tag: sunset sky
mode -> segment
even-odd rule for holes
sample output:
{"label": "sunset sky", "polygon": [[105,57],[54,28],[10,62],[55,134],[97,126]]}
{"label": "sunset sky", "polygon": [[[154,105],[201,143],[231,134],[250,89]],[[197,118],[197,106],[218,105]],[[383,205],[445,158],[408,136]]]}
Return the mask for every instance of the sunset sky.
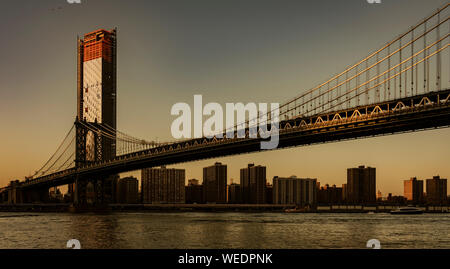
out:
{"label": "sunset sky", "polygon": [[[107,29],[118,28],[118,129],[139,138],[163,141],[172,140],[170,126],[175,117],[170,115],[171,106],[179,101],[193,104],[193,94],[202,94],[204,101],[224,104],[228,102],[283,102],[313,87],[374,51],[447,2],[443,0],[382,0],[382,4],[368,4],[366,0],[337,1],[333,0],[290,1],[238,0],[217,1],[203,0],[177,1],[173,0],[149,1],[81,0],[82,4],[68,4],[66,0],[3,0],[0,12],[0,127],[0,187],[5,186],[11,179],[21,179],[39,169],[54,151],[74,122],[76,113],[76,36],[101,28]],[[220,158],[170,166],[186,169],[187,179],[194,178],[202,179],[202,167],[210,165],[217,161],[227,164],[229,181],[239,182],[239,169],[253,163],[267,166],[267,176],[269,183],[274,176],[316,177],[319,182],[340,185],[346,182],[346,168],[362,165],[377,167],[377,189],[384,193],[403,194],[403,181],[415,176],[424,179],[437,175],[450,178],[450,128],[288,149]]]}

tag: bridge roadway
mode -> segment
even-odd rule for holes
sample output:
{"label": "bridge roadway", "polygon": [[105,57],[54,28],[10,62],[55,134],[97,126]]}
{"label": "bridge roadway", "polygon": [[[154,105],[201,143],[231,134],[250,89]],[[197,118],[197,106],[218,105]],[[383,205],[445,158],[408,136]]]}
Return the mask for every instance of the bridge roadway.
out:
{"label": "bridge roadway", "polygon": [[[307,117],[300,117],[280,121],[280,140],[278,149],[344,140],[439,128],[450,127],[450,89],[364,106]],[[213,139],[199,138],[119,156],[113,160],[95,163],[22,182],[17,186],[22,189],[42,188],[51,187],[72,183],[77,179],[94,178],[145,168],[193,161],[261,151],[260,146],[261,139],[244,138],[226,139]]]}

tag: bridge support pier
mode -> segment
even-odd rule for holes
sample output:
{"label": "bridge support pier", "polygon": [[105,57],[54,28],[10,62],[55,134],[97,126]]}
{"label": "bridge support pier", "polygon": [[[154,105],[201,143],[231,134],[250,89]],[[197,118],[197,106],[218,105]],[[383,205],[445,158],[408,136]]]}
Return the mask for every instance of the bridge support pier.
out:
{"label": "bridge support pier", "polygon": [[18,187],[19,182],[17,181],[11,181],[10,184],[10,188],[8,191],[7,197],[8,199],[8,204],[18,204],[23,203],[23,193],[21,189],[19,188]]}
{"label": "bridge support pier", "polygon": [[90,179],[85,179],[79,178],[75,181],[74,186],[74,206],[80,208],[94,208],[103,207],[110,203],[114,202],[114,196],[115,188],[116,176],[111,176],[107,177],[101,177]]}
{"label": "bridge support pier", "polygon": [[[75,122],[76,128],[76,167],[81,167],[87,163],[101,161],[107,159],[112,159],[115,155],[115,147],[113,147],[114,142],[107,139],[105,141],[100,132],[93,132],[86,127],[87,124],[94,126],[99,130],[102,130],[101,124],[89,122],[90,123],[83,122],[77,117]],[[100,175],[88,178],[77,177],[73,186],[73,203],[75,207],[81,208],[102,207],[110,203],[114,202],[116,179],[117,175]],[[94,147],[88,150],[88,144],[87,140],[89,134],[92,134],[94,142],[89,145]]]}
{"label": "bridge support pier", "polygon": [[7,203],[8,201],[8,191],[3,191],[5,192],[1,192],[0,195],[0,203]]}

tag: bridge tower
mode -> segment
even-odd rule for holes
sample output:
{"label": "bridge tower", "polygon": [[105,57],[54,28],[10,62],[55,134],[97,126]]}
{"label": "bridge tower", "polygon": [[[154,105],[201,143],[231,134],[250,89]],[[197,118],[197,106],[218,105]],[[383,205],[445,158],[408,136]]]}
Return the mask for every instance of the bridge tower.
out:
{"label": "bridge tower", "polygon": [[[84,123],[92,124],[99,127],[104,126],[108,128],[116,129],[116,85],[117,39],[117,28],[110,31],[100,29],[95,31],[85,34],[83,38],[78,37],[77,42],[77,115],[75,124],[76,126],[76,167],[82,166],[88,163],[113,159],[116,155],[116,138],[107,138],[86,128]],[[105,185],[116,177],[106,175],[98,178],[78,178],[73,186],[69,186],[69,190],[73,191],[74,202],[77,204],[103,203],[108,201],[108,196],[105,192]]]}

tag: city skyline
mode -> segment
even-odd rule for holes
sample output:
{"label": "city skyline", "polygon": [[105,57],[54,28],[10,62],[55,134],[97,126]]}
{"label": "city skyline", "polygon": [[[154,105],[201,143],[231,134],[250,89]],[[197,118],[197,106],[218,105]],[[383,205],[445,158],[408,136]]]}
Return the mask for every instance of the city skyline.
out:
{"label": "city skyline", "polygon": [[[65,260],[74,253],[75,260],[94,250],[108,260],[142,257],[148,262],[161,262],[170,266],[183,265],[205,266],[227,264],[289,266],[292,262],[319,261],[337,251],[365,250],[370,257],[375,249],[408,250],[426,250],[429,254],[450,248],[448,233],[450,210],[450,139],[450,0],[156,0],[20,0],[2,2],[0,21],[0,127],[0,247],[14,264],[32,251],[61,252]],[[411,261],[427,259],[414,251]]]}
{"label": "city skyline", "polygon": [[[169,50],[161,50],[167,54],[154,55],[159,61],[149,69],[141,66],[152,60],[142,53],[140,58],[133,54],[133,46],[138,46],[137,51],[144,52],[146,46],[157,41],[144,38],[128,24],[119,15],[117,23],[111,18],[106,20],[114,26],[118,23],[120,43],[119,62],[123,61],[125,65],[119,67],[118,76],[118,127],[143,138],[170,139],[168,131],[160,126],[170,126],[169,106],[178,101],[187,101],[200,89],[212,100],[229,101],[229,93],[237,99],[256,101],[254,97],[270,100],[283,101],[288,96],[299,94],[299,88],[308,88],[323,78],[321,72],[335,73],[351,63],[365,56],[369,50],[378,47],[381,38],[386,41],[393,38],[398,29],[383,31],[382,35],[357,46],[357,53],[336,45],[333,52],[347,52],[346,57],[338,58],[324,71],[317,65],[311,69],[317,74],[305,67],[317,62],[301,52],[305,50],[314,57],[320,57],[319,50],[301,43],[315,42],[319,44],[331,41],[316,39],[312,36],[307,39],[290,39],[292,34],[278,35],[278,48],[286,47],[291,55],[300,55],[295,61],[286,59],[289,55],[259,44],[261,36],[253,37],[246,32],[222,32],[222,34],[242,38],[248,42],[246,49],[239,49],[230,44],[221,52],[232,54],[234,62],[225,61],[217,50],[218,42],[227,40],[223,36],[211,44],[196,48],[204,39],[194,40],[203,31],[211,30],[202,28],[196,33],[193,26],[199,26],[199,21],[193,20],[192,14],[183,14],[190,20],[194,37],[175,35],[168,42],[172,50],[185,57],[182,64],[168,54]],[[24,60],[19,57],[9,69],[1,64],[2,85],[0,113],[4,115],[14,115],[13,119],[4,116],[1,121],[4,126],[15,126],[6,134],[1,134],[0,140],[5,151],[0,160],[0,184],[5,187],[11,179],[23,180],[23,176],[32,174],[47,159],[49,150],[54,148],[54,141],[59,141],[64,132],[74,119],[74,72],[60,72],[61,67],[74,71],[73,36],[88,28],[87,32],[92,31],[93,19],[88,19],[78,28],[68,24],[69,30],[60,36],[65,39],[57,57],[48,56],[48,48],[42,46],[42,55],[36,55],[36,49],[30,48],[34,53],[32,58],[49,66],[49,74],[24,65]],[[345,173],[340,171],[340,167],[353,167],[362,164],[379,168],[379,181],[387,189],[379,188],[383,193],[401,193],[402,185],[397,183],[414,176],[423,179],[435,174],[447,177],[450,171],[446,164],[449,130],[445,129],[383,137],[362,139],[267,152],[200,161],[188,164],[187,178],[201,178],[199,168],[218,160],[231,166],[246,166],[241,164],[254,162],[269,167],[267,179],[271,180],[275,175],[284,176],[315,177],[318,181],[337,185],[345,179]],[[376,7],[362,6],[361,1],[352,1],[356,8],[361,8],[370,19],[359,21],[364,29],[359,37],[351,37],[362,42],[370,31],[384,28],[381,23],[372,25],[377,15]],[[37,87],[37,93],[28,91],[28,86],[9,73],[18,68],[28,74],[29,82]],[[160,35],[180,33],[178,25],[158,28]],[[315,17],[294,22],[313,26],[325,31],[329,25],[315,25]],[[414,2],[411,11],[413,19],[418,14],[423,17],[422,3]],[[43,143],[36,143],[24,139],[30,129]],[[417,21],[405,16],[399,27],[403,30]],[[288,26],[290,21],[284,21],[268,30],[274,33]],[[82,7],[68,7],[69,18],[76,15]],[[193,71],[186,67],[195,63],[194,55],[203,60]],[[29,37],[16,33],[11,40],[26,41]],[[353,22],[336,18],[345,30]],[[124,41],[137,35],[142,45]],[[58,14],[51,14],[53,22],[67,20]],[[249,24],[250,29],[261,35],[260,25]],[[242,68],[251,79],[235,73],[235,68]],[[220,27],[222,23],[229,22],[224,13],[221,18],[214,27]],[[47,7],[51,2],[37,7],[37,12],[48,12]],[[178,42],[185,42],[193,47],[181,49],[177,48]],[[245,26],[244,14],[236,14],[240,24]],[[237,169],[233,169],[228,178],[238,179]],[[50,123],[43,119],[49,112],[55,121]],[[194,73],[193,79],[182,74],[186,69]],[[21,29],[33,20],[28,20],[14,27]],[[259,55],[249,53],[252,48],[260,48]],[[149,78],[146,73],[152,70],[159,74]],[[235,53],[244,55],[247,62],[239,60]],[[166,97],[162,102],[156,102],[153,96]],[[271,74],[270,82],[260,77],[265,74]],[[167,117],[155,117],[162,111],[167,111]],[[14,5],[7,5],[6,9],[17,12]],[[265,66],[272,64],[267,70],[258,67],[261,63]],[[345,12],[345,5],[337,6],[339,10]],[[187,164],[178,164],[171,167],[183,167]],[[136,60],[141,69],[132,64]],[[218,69],[207,71],[212,65]],[[270,4],[264,3],[262,7],[269,8]],[[12,41],[8,39],[6,46],[10,46]],[[395,11],[396,4],[389,4]],[[177,63],[184,67],[178,70]],[[51,102],[56,98],[62,102]],[[174,16],[170,9],[165,11]],[[435,1],[437,7],[442,1]],[[261,9],[261,15],[268,11]],[[276,86],[282,90],[273,91]],[[213,57],[216,61],[212,61],[207,57]],[[292,71],[284,74],[287,68]],[[337,5],[329,1],[330,6]],[[49,35],[50,40],[56,37]],[[5,55],[7,62],[10,56]],[[166,8],[159,3],[161,9]]]}
{"label": "city skyline", "polygon": [[[365,166],[377,169],[376,192],[380,191],[385,199],[390,193],[394,196],[404,196],[404,181],[407,181],[411,178],[424,181],[435,176],[439,176],[445,178],[448,176],[437,174],[432,174],[421,177],[412,176],[403,178],[396,180],[397,185],[400,190],[396,192],[383,191],[383,186],[380,186],[378,178],[378,167],[362,164],[351,166],[351,167],[356,168],[360,166]],[[327,185],[331,186],[336,185],[336,187],[342,187],[342,185],[347,183],[347,171],[349,167],[342,169],[345,176],[340,180],[336,180],[332,182],[324,180],[322,180],[313,174],[308,176],[305,176],[301,174],[275,174],[272,176],[266,176],[267,183],[273,185],[273,179],[277,177],[284,178],[295,176],[299,178],[315,178],[321,187]],[[234,184],[240,185],[239,174],[241,169],[246,169],[249,164],[266,167],[268,173],[270,170],[270,166],[254,162],[250,162],[239,168],[230,168],[230,165],[225,162],[219,161],[224,159],[219,157],[217,162],[227,165],[227,174],[237,174],[237,177],[227,177],[227,186]],[[167,169],[181,169],[185,170],[186,177],[185,180],[185,185],[188,186],[190,180],[196,179],[201,186],[203,178],[200,172],[200,177],[193,177],[189,176],[195,173],[190,172],[181,165],[168,165]],[[204,167],[200,168],[203,172],[203,168],[215,164],[210,160],[201,162],[206,162]],[[123,173],[122,177],[132,174],[136,174],[136,172],[131,172],[127,173]],[[426,188],[424,187],[423,189],[426,194]],[[137,177],[140,182],[139,177]]]}
{"label": "city skyline", "polygon": [[[271,182],[266,182],[267,179],[265,175],[266,167],[252,163],[245,167],[240,169],[240,183],[222,181],[228,172],[228,165],[218,162],[213,165],[203,168],[203,177],[201,181],[194,178],[186,178],[184,169],[167,168],[166,166],[142,169],[142,175],[146,179],[139,184],[136,177],[125,177],[115,180],[118,182],[135,181],[135,189],[129,199],[142,204],[163,203],[171,204],[182,203],[190,204],[194,203],[245,204],[295,204],[313,204],[317,203],[338,205],[343,203],[356,204],[373,204],[381,202],[408,203],[418,204],[431,203],[438,204],[447,202],[450,196],[447,196],[447,179],[439,176],[432,176],[421,180],[414,177],[403,181],[404,187],[404,193],[399,195],[390,193],[384,196],[376,188],[376,168],[362,166],[347,168],[347,180],[340,185],[331,184],[317,181],[317,178],[305,178],[294,176],[275,176]],[[55,187],[50,192],[56,193],[59,189]],[[304,190],[310,190],[308,195]],[[138,192],[141,198],[137,200]],[[117,188],[114,192],[119,190],[119,184]],[[119,197],[117,193],[112,196]],[[426,189],[423,187],[426,181]],[[141,184],[141,190],[137,186]],[[272,203],[272,193],[274,199]]]}

